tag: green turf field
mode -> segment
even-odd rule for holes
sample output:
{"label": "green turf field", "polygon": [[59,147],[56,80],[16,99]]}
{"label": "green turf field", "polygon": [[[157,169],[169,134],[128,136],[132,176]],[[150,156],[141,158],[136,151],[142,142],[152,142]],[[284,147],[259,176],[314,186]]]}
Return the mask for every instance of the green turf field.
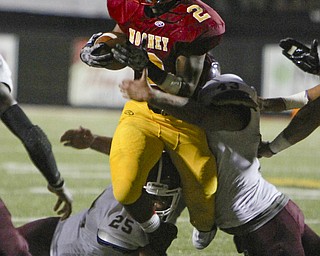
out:
{"label": "green turf field", "polygon": [[[65,130],[78,127],[80,125],[90,129],[96,134],[112,135],[117,123],[120,112],[100,109],[89,109],[55,108],[39,106],[22,106],[34,123],[42,127],[51,141],[60,170],[65,178],[67,184],[74,196],[74,212],[89,206],[92,201],[110,181],[108,158],[102,154],[88,150],[78,150],[65,147],[58,140]],[[46,181],[33,166],[20,142],[0,122],[0,195],[5,201],[12,213],[15,224],[19,225],[36,218],[54,215],[52,210],[56,198],[46,190]],[[261,159],[263,175],[291,197],[301,207],[305,214],[306,222],[320,235],[320,174],[320,133],[318,129],[304,141],[270,159]],[[168,252],[169,255],[237,255],[231,237],[219,231],[217,237],[209,247],[202,251],[197,251],[192,247],[191,240],[192,228],[188,222],[188,216],[186,211],[178,223],[179,233],[178,238],[173,243]],[[271,140],[289,121],[287,117],[278,118],[264,117],[261,124],[262,133],[265,140]]]}

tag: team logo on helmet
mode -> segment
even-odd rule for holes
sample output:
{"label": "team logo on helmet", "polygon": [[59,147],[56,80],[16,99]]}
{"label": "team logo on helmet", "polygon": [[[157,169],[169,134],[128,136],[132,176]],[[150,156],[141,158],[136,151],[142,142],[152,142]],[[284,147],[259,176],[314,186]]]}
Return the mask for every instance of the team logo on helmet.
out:
{"label": "team logo on helmet", "polygon": [[157,27],[164,27],[165,25],[166,24],[162,21],[156,21],[155,24]]}

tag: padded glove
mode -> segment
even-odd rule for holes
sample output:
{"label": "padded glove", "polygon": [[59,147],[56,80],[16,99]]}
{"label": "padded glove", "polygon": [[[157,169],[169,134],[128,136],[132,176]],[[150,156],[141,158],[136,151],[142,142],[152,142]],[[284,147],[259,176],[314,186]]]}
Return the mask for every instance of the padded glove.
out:
{"label": "padded glove", "polygon": [[279,45],[284,49],[282,52],[284,56],[285,56],[290,60],[303,71],[313,74],[320,75],[320,66],[318,52],[317,50],[318,42],[315,38],[311,44],[311,48],[309,48],[296,40],[291,38],[287,38],[282,40],[281,40]]}
{"label": "padded glove", "polygon": [[113,56],[117,61],[130,67],[134,70],[138,71],[142,71],[147,65],[149,61],[148,54],[146,50],[146,44],[147,40],[143,38],[143,40],[140,47],[139,48],[129,43],[124,47],[119,44],[117,44],[115,48],[112,49]]}
{"label": "padded glove", "polygon": [[103,48],[104,44],[103,43],[95,44],[94,45],[95,41],[103,34],[100,31],[99,33],[93,34],[84,47],[81,49],[80,54],[80,58],[83,62],[89,66],[94,67],[100,68],[104,68],[109,62],[113,60],[113,58],[112,53],[96,54],[94,53],[100,52],[100,49]]}

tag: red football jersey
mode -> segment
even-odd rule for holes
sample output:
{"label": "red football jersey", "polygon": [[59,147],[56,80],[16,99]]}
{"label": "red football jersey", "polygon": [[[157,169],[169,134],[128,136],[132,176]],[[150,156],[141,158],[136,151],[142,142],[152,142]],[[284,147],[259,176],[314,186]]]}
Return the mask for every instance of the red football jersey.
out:
{"label": "red football jersey", "polygon": [[168,12],[156,17],[148,17],[145,12],[146,7],[131,0],[108,0],[107,5],[109,14],[117,23],[122,30],[128,37],[130,42],[138,47],[141,44],[142,38],[147,37],[147,48],[150,60],[156,63],[167,71],[174,73],[175,67],[175,59],[180,55],[188,56],[193,55],[201,55],[209,51],[217,45],[220,37],[225,31],[225,26],[224,22],[217,12],[204,3],[198,0],[181,0]]}

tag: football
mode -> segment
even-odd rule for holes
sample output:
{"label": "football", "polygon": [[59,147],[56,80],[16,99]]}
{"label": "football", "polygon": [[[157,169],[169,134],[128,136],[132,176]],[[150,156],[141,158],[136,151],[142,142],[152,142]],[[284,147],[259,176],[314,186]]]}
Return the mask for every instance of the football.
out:
{"label": "football", "polygon": [[[97,38],[94,44],[102,44],[102,46],[92,52],[92,54],[97,56],[105,54],[110,53],[112,48],[114,48],[116,44],[118,44],[125,45],[127,41],[127,38],[125,34],[116,32],[106,32],[101,35],[101,36]],[[126,67],[126,65],[121,63],[114,59],[112,61],[108,61],[105,65],[106,70],[107,69],[114,70],[119,70],[125,67]]]}

